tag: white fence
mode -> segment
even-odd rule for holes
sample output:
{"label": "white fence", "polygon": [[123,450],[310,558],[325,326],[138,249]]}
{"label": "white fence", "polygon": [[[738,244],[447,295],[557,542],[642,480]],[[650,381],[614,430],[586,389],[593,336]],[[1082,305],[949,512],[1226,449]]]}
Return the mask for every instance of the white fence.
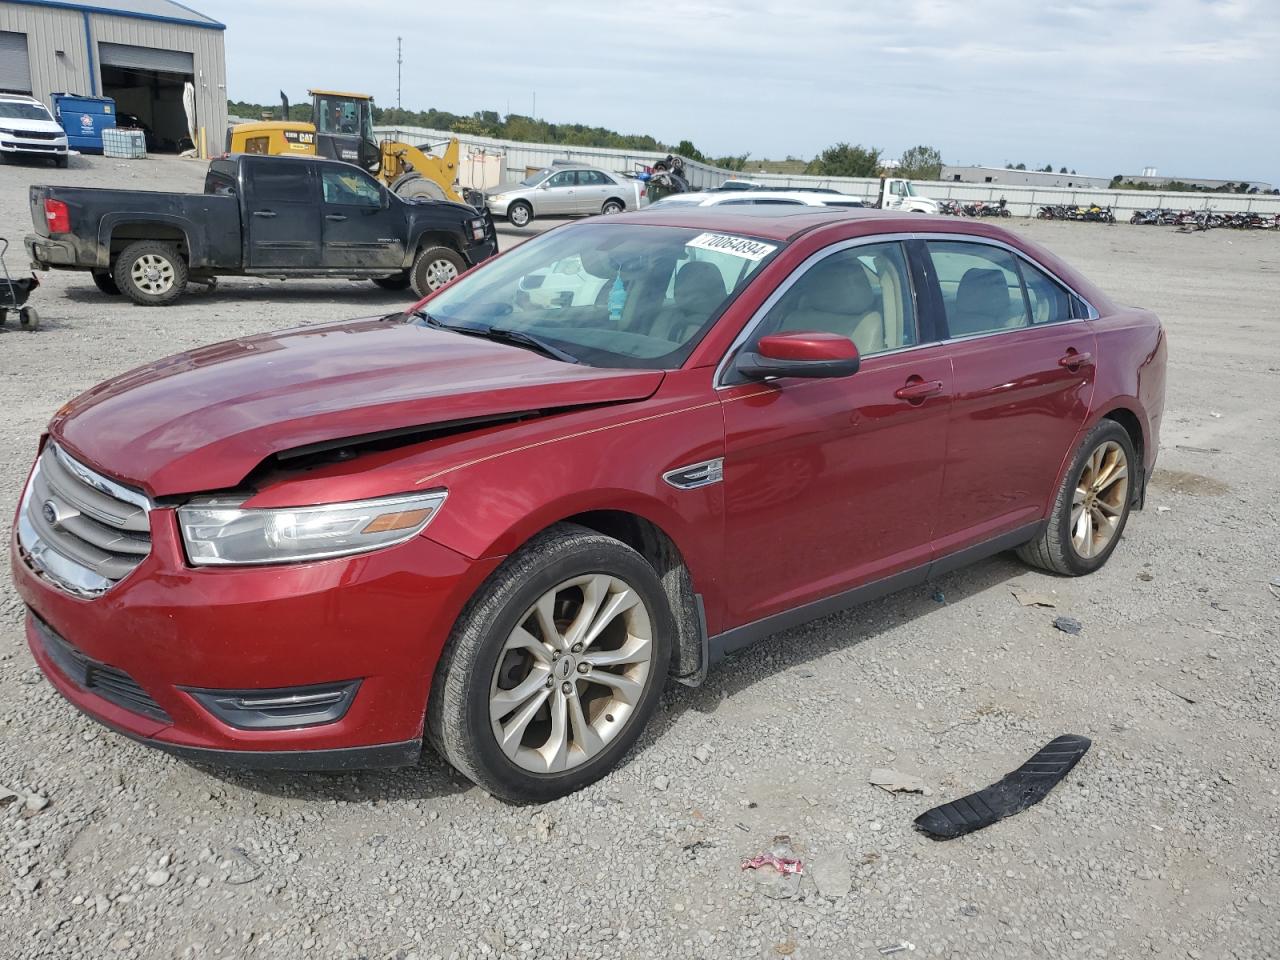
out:
{"label": "white fence", "polygon": [[[998,202],[1003,197],[1014,216],[1033,216],[1040,206],[1061,204],[1071,206],[1094,203],[1112,207],[1117,219],[1127,219],[1133,211],[1162,207],[1230,212],[1259,212],[1268,216],[1280,214],[1280,195],[1142,191],[1120,191],[1092,188],[1070,188],[966,183],[951,181],[927,182],[914,182],[917,193],[939,200]],[[664,153],[581,146],[524,143],[415,127],[376,127],[375,134],[414,143],[446,141],[456,135],[463,150],[464,175],[468,166],[466,154],[501,155],[502,183],[523,178],[528,170],[548,166],[554,160],[580,161],[619,173],[632,173],[665,157]],[[704,188],[719,186],[726,178],[745,179],[767,185],[802,189],[822,186],[873,202],[879,190],[878,178],[837,178],[761,173],[738,173],[686,159],[686,174],[691,187]],[[486,189],[496,185],[477,181],[474,185]],[[491,162],[484,165],[487,172],[495,169]]]}

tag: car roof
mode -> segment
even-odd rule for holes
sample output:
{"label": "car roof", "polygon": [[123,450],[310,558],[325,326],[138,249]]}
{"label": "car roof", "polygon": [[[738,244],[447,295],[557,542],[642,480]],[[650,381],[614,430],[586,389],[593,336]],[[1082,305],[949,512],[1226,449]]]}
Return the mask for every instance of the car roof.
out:
{"label": "car roof", "polygon": [[40,100],[32,96],[24,94],[0,92],[0,100],[15,102],[31,103],[38,104],[42,106],[45,105]]}
{"label": "car roof", "polygon": [[890,210],[836,206],[782,205],[707,206],[679,205],[658,206],[634,212],[614,215],[607,218],[610,223],[627,223],[655,226],[667,226],[741,234],[784,242],[814,229],[854,219],[861,221],[882,221],[886,232],[895,227],[905,232],[927,231],[931,222],[956,224],[955,218],[939,217]]}

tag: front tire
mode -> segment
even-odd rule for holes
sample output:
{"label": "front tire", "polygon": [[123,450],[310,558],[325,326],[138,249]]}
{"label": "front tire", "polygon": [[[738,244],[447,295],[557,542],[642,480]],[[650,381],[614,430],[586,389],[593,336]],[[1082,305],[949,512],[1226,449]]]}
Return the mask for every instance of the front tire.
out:
{"label": "front tire", "polygon": [[524,228],[533,220],[533,211],[531,206],[526,202],[521,201],[511,204],[508,209],[507,216],[509,222],[514,226],[518,228]]}
{"label": "front tire", "polygon": [[558,524],[533,539],[505,562],[465,607],[437,668],[428,706],[427,730],[432,744],[455,768],[491,794],[512,802],[543,802],[574,792],[606,775],[632,747],[656,706],[667,674],[674,623],[657,574],[639,553],[619,541],[574,524]]}
{"label": "front tire", "polygon": [[1133,501],[1132,490],[1138,471],[1133,443],[1126,430],[1114,421],[1104,419],[1091,430],[1078,449],[1057,493],[1047,526],[1038,538],[1017,549],[1018,556],[1030,565],[1062,575],[1079,576],[1094,572],[1105,564],[1121,538]]}
{"label": "front tire", "polygon": [[434,246],[422,250],[416,258],[410,274],[411,285],[416,295],[423,297],[435,291],[453,280],[467,269],[466,264],[460,254],[450,248],[442,246]]}
{"label": "front tire", "polygon": [[117,258],[113,273],[116,286],[134,302],[143,306],[163,306],[174,302],[183,292],[187,283],[188,271],[186,262],[172,244],[158,241],[139,241],[128,246]]}

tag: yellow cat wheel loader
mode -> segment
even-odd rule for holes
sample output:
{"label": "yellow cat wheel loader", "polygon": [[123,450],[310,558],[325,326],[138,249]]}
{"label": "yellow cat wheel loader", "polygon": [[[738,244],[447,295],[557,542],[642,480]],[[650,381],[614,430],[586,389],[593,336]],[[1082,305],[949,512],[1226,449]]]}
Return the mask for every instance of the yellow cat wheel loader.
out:
{"label": "yellow cat wheel loader", "polygon": [[476,198],[469,190],[465,195],[458,182],[460,148],[456,138],[448,140],[439,156],[427,145],[417,146],[393,140],[378,141],[373,132],[373,97],[363,94],[311,89],[314,123],[288,121],[288,99],[281,93],[284,119],[238,124],[229,131],[227,149],[228,153],[255,153],[273,155],[318,156],[345,161],[360,166],[381,180],[393,193],[410,198],[446,199],[459,202],[475,202]]}

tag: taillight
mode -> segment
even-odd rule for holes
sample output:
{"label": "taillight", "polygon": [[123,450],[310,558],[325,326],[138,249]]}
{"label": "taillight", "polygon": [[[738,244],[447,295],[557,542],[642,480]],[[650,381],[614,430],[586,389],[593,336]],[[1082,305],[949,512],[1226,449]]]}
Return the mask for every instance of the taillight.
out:
{"label": "taillight", "polygon": [[71,226],[68,206],[65,202],[47,198],[44,203],[47,223],[50,234],[71,233]]}

